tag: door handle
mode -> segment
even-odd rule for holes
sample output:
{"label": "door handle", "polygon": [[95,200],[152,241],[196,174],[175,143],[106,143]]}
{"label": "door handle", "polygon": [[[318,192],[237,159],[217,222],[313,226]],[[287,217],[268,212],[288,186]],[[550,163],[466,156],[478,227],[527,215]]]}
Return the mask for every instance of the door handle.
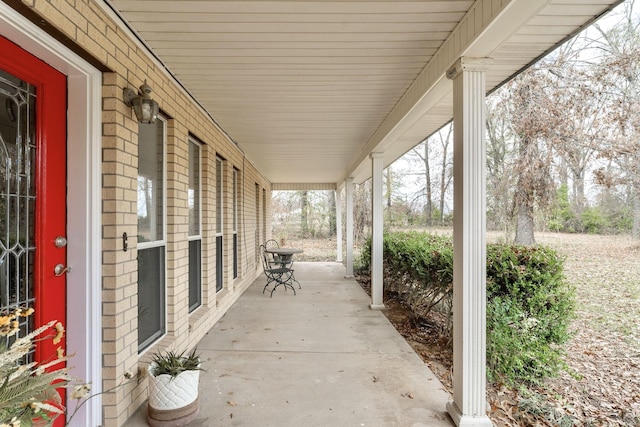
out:
{"label": "door handle", "polygon": [[62,276],[64,274],[71,271],[71,268],[69,267],[65,267],[63,264],[59,263],[54,268],[54,273],[56,277]]}

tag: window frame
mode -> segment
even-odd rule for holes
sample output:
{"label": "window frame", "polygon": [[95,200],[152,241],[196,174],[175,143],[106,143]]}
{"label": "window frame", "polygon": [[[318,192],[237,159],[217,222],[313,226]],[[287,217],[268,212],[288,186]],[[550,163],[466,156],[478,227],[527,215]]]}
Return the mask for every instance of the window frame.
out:
{"label": "window frame", "polygon": [[[138,337],[138,353],[141,354],[165,336],[167,332],[167,226],[167,161],[168,119],[164,115],[159,114],[156,120],[160,121],[162,125],[162,193],[161,197],[162,203],[162,228],[161,239],[143,242],[138,242],[137,246],[138,256],[138,261],[137,270],[140,275],[139,261],[140,257],[139,252],[149,249],[163,248],[161,253],[163,262],[160,273],[163,279],[161,300],[161,314],[162,324],[159,330],[146,340],[141,343]],[[138,167],[137,172],[139,177],[140,165],[140,130],[138,136]],[[138,293],[139,295],[140,278],[138,276]],[[138,301],[138,312],[139,314],[140,301]],[[141,320],[138,313],[138,325]]]}
{"label": "window frame", "polygon": [[224,214],[225,205],[224,202],[224,185],[225,181],[224,176],[224,164],[225,160],[217,154],[215,158],[216,170],[216,177],[215,188],[216,192],[215,197],[216,220],[215,229],[216,251],[216,293],[221,292],[224,288],[224,225],[225,227]]}
{"label": "window frame", "polygon": [[232,183],[233,187],[232,194],[232,228],[233,250],[233,279],[238,278],[238,262],[239,256],[238,233],[239,191],[239,181],[238,176],[240,171],[234,167],[232,174]]}
{"label": "window frame", "polygon": [[259,259],[260,254],[259,253],[259,246],[265,242],[260,240],[260,187],[258,183],[255,183],[254,187],[255,195],[255,231],[254,235],[255,243],[255,260],[254,260],[256,264],[260,264]]}
{"label": "window frame", "polygon": [[[190,136],[188,139],[189,148],[188,161],[188,176],[189,178],[188,191],[190,191],[192,167],[191,147],[193,146],[197,151],[197,155],[198,183],[197,187],[198,197],[198,234],[191,234],[190,226],[191,224],[191,218],[189,218],[188,240],[189,250],[189,313],[191,313],[201,306],[203,298],[202,281],[203,264],[202,259],[202,243],[203,239],[202,214],[203,211],[202,206],[202,180],[203,172],[202,168],[203,160],[202,150],[203,144],[198,141],[194,138]],[[200,256],[197,264],[199,271],[198,283],[196,284],[198,297],[195,302],[191,300],[192,282],[192,261],[191,246],[194,241],[199,241],[200,245],[197,252]]]}

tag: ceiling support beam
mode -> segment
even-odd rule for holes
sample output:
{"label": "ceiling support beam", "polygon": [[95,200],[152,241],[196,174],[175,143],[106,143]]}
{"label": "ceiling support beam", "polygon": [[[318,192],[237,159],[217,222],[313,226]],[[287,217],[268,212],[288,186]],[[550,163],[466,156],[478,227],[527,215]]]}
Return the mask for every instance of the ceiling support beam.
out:
{"label": "ceiling support beam", "polygon": [[487,415],[486,390],[486,210],[485,195],[486,191],[485,176],[486,156],[485,133],[485,82],[486,60],[460,58],[448,72],[447,77],[453,80],[454,172],[454,212],[453,317],[453,400],[447,404],[447,410],[458,427],[493,426]]}
{"label": "ceiling support beam", "polygon": [[271,191],[333,191],[337,189],[336,183],[271,183]]}

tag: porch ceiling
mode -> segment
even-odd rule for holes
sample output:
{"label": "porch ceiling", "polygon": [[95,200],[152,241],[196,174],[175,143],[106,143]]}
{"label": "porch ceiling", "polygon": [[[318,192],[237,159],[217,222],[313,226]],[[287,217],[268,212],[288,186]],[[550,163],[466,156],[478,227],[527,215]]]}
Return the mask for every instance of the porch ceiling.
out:
{"label": "porch ceiling", "polygon": [[367,155],[373,151],[384,151],[386,166],[452,118],[451,84],[443,75],[459,56],[493,58],[487,74],[487,91],[494,88],[614,5],[620,0],[424,0],[420,1],[242,0],[106,0],[176,78],[238,144],[252,163],[272,182],[283,188],[303,184],[340,184],[350,175],[359,183],[371,175]]}

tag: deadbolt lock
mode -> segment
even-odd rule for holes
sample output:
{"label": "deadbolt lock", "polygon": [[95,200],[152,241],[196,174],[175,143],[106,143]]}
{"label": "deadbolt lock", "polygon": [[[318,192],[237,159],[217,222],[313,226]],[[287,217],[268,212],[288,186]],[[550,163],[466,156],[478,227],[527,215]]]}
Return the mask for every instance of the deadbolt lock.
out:
{"label": "deadbolt lock", "polygon": [[58,248],[62,248],[66,246],[67,244],[67,240],[65,237],[61,236],[57,236],[54,241],[54,245]]}

